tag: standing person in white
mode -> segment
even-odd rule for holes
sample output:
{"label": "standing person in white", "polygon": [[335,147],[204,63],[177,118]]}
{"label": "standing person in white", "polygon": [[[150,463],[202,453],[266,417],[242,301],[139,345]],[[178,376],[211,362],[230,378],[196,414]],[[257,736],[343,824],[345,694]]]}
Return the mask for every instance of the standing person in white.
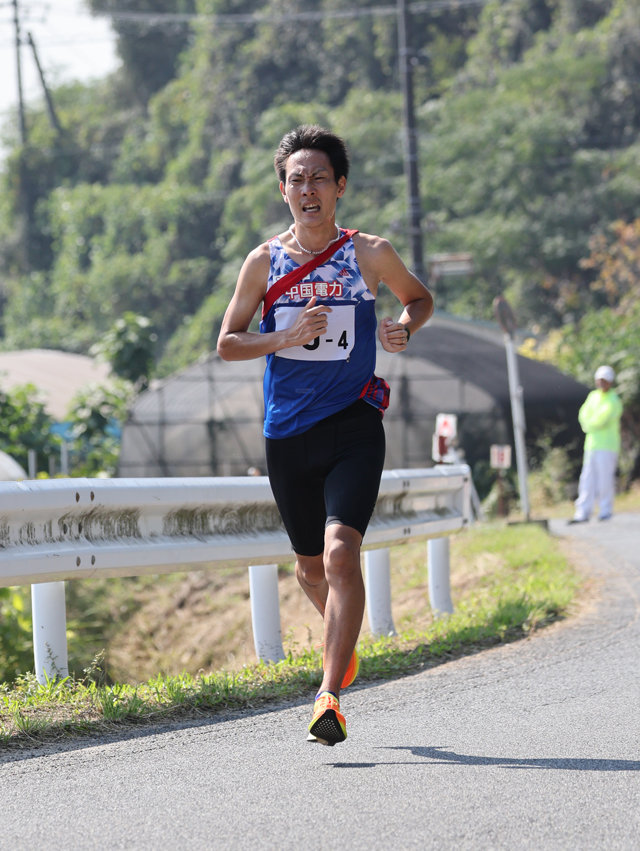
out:
{"label": "standing person in white", "polygon": [[596,390],[591,391],[580,409],[578,416],[580,425],[585,434],[583,467],[580,476],[578,497],[575,503],[575,512],[570,524],[587,522],[594,508],[594,504],[598,503],[598,520],[606,520],[612,516],[615,491],[615,477],[620,446],[620,422],[622,411],[622,402],[612,386],[615,379],[615,372],[611,366],[603,365],[595,371]]}

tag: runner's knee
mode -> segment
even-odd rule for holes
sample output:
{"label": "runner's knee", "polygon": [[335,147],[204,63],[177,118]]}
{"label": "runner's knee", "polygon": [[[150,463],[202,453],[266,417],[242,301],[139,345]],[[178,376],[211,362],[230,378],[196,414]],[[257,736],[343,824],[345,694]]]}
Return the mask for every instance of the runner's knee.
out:
{"label": "runner's knee", "polygon": [[311,557],[298,555],[295,567],[297,578],[300,584],[305,584],[311,586],[315,586],[319,585],[324,581],[325,577],[323,556],[321,555]]}
{"label": "runner's knee", "polygon": [[355,579],[361,580],[360,559],[360,551],[361,537],[357,530],[335,524],[327,527],[324,556],[324,566],[325,574],[330,585],[337,585],[351,582]]}

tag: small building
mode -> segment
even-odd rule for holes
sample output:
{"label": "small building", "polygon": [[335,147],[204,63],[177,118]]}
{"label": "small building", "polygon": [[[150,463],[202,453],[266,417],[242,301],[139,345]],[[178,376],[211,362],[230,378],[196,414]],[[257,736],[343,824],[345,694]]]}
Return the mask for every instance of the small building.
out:
{"label": "small building", "polygon": [[62,422],[66,419],[72,399],[78,391],[92,384],[106,385],[110,381],[110,366],[85,355],[49,349],[29,349],[14,351],[0,352],[0,388],[10,393],[15,387],[31,384],[38,390],[47,413],[58,422]]}

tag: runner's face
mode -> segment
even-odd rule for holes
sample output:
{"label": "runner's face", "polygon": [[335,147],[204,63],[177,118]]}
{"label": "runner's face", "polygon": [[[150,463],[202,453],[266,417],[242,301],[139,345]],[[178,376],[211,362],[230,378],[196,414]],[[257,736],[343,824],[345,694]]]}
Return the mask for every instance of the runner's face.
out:
{"label": "runner's face", "polygon": [[285,182],[280,184],[280,190],[284,199],[289,205],[295,222],[307,226],[312,226],[334,220],[337,200],[344,194],[347,180],[342,176],[336,183],[334,172],[328,156],[322,151],[305,149],[292,154],[287,160]]}

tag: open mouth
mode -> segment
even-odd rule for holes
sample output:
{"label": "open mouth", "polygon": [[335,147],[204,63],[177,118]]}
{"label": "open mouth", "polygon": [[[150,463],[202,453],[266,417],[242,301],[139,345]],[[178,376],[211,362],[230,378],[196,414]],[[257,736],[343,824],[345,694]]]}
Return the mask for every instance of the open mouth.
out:
{"label": "open mouth", "polygon": [[319,211],[321,205],[317,204],[305,204],[302,208],[303,212],[315,212]]}

